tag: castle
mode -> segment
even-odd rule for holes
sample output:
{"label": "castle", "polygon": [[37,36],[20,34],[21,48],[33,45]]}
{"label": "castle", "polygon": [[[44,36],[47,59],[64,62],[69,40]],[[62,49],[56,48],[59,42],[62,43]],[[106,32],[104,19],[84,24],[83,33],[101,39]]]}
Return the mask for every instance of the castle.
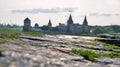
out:
{"label": "castle", "polygon": [[85,17],[82,25],[78,24],[74,24],[72,17],[72,16],[70,13],[68,20],[67,21],[67,25],[63,24],[64,23],[59,23],[59,25],[55,27],[52,27],[52,23],[50,18],[48,24],[49,25],[45,25],[40,27],[38,23],[35,24],[33,28],[31,25],[31,20],[28,18],[27,17],[24,21],[23,31],[26,31],[24,32],[29,31],[34,31],[45,34],[59,34],[74,35],[79,35],[83,33],[89,33],[89,29],[87,19],[85,15]]}

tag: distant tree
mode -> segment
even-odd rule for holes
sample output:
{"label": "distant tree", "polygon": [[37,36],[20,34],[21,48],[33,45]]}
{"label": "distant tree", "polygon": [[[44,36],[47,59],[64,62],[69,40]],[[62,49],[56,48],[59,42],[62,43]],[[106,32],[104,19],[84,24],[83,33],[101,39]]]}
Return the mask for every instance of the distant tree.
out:
{"label": "distant tree", "polygon": [[47,25],[43,25],[42,28],[42,30],[50,30],[51,28],[51,26]]}
{"label": "distant tree", "polygon": [[9,24],[7,24],[7,26],[8,28],[13,27]]}
{"label": "distant tree", "polygon": [[120,26],[118,25],[111,25],[110,27],[112,28],[114,32],[119,33],[120,33]]}
{"label": "distant tree", "polygon": [[101,28],[97,28],[95,29],[94,29],[93,33],[96,34],[104,33],[104,30]]}

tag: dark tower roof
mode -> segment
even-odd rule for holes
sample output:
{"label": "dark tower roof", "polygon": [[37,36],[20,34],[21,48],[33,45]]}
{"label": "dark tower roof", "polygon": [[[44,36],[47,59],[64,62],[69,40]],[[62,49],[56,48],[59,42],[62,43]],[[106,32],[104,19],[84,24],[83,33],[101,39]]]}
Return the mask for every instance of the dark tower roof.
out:
{"label": "dark tower roof", "polygon": [[52,26],[51,19],[49,19],[48,25]]}
{"label": "dark tower roof", "polygon": [[69,18],[67,22],[69,24],[73,24],[72,15],[70,13]]}
{"label": "dark tower roof", "polygon": [[88,24],[86,16],[85,17],[83,23],[83,25],[88,25]]}
{"label": "dark tower roof", "polygon": [[29,21],[31,20],[27,17],[24,21]]}
{"label": "dark tower roof", "polygon": [[35,25],[35,28],[38,28],[39,26],[39,24],[37,22]]}

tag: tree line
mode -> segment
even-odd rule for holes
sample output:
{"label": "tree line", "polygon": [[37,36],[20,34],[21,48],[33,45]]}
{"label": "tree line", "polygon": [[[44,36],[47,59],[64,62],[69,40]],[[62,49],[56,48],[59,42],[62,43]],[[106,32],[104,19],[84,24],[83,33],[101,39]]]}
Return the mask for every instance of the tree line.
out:
{"label": "tree line", "polygon": [[89,26],[91,34],[92,33],[97,34],[110,33],[120,33],[120,25],[111,25],[107,26]]}

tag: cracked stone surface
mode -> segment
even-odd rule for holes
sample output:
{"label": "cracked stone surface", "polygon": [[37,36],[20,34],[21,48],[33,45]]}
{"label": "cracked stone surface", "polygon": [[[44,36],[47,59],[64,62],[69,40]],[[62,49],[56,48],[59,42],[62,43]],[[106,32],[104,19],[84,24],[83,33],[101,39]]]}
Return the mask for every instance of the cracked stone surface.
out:
{"label": "cracked stone surface", "polygon": [[[75,36],[61,35],[47,35],[47,36],[42,38],[40,37],[32,37],[34,38],[43,39],[41,40],[31,40],[26,38],[22,38],[19,40],[14,41],[10,40],[8,40],[5,44],[1,44],[0,47],[1,48],[3,48],[5,50],[2,57],[0,57],[0,67],[120,67],[120,58],[110,59],[112,58],[99,58],[97,62],[93,62],[86,60],[82,57],[74,54],[70,52],[73,48],[78,49],[86,49],[86,48],[75,46],[77,45],[72,45],[68,43],[71,41],[76,41],[87,40],[91,40],[95,38],[87,38]],[[68,42],[67,44],[64,42]]]}

